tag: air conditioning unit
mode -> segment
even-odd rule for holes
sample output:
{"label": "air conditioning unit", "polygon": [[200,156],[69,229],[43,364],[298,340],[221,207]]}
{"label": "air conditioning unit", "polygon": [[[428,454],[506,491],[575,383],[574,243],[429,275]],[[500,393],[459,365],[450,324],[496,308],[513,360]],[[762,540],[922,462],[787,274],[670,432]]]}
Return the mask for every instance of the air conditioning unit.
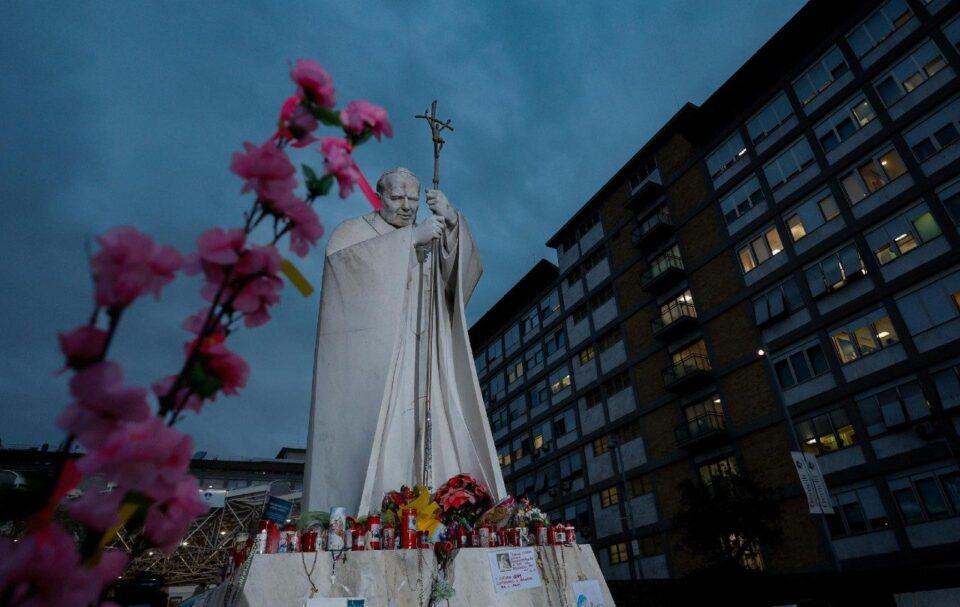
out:
{"label": "air conditioning unit", "polygon": [[938,425],[932,421],[926,421],[918,423],[914,426],[914,430],[919,437],[925,440],[930,440],[935,438],[940,434]]}

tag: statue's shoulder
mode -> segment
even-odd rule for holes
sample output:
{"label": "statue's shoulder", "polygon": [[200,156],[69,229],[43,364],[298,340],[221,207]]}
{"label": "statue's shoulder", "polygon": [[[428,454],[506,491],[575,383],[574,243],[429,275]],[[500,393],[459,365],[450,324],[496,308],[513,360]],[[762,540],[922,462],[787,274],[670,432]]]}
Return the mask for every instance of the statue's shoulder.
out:
{"label": "statue's shoulder", "polygon": [[349,246],[376,236],[377,232],[372,226],[370,221],[373,214],[348,219],[337,225],[328,240],[326,254],[329,255]]}

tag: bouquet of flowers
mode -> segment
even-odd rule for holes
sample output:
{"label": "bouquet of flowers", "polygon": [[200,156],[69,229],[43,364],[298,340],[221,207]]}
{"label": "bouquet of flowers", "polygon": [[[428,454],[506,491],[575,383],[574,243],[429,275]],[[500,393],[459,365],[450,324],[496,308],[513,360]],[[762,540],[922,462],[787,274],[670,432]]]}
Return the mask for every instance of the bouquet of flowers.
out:
{"label": "bouquet of flowers", "polygon": [[545,525],[549,524],[548,516],[527,498],[521,498],[517,504],[513,514],[513,522],[514,526],[523,527],[530,527],[537,523],[540,523]]}
{"label": "bouquet of flowers", "polygon": [[434,499],[439,505],[441,509],[441,520],[448,525],[454,522],[474,526],[479,516],[493,505],[493,500],[485,484],[467,474],[459,474],[450,479],[435,492]]}
{"label": "bouquet of flowers", "polygon": [[395,521],[399,520],[399,513],[401,508],[406,504],[415,500],[416,496],[414,490],[404,484],[399,491],[388,491],[384,496],[381,506],[382,513],[390,512],[392,515],[392,520]]}
{"label": "bouquet of flowers", "polygon": [[515,498],[508,496],[484,512],[477,520],[477,524],[486,524],[496,529],[501,529],[505,527],[510,520],[516,504]]}

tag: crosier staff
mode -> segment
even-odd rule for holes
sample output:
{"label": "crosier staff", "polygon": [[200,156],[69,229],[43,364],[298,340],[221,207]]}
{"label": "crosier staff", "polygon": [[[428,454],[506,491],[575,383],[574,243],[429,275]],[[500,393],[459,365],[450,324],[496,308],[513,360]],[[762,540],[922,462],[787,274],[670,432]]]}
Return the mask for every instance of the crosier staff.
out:
{"label": "crosier staff", "polygon": [[[426,389],[423,398],[425,410],[425,421],[422,435],[417,441],[418,445],[422,444],[422,485],[431,488],[432,464],[432,433],[431,400],[432,356],[436,315],[437,284],[439,275],[438,262],[439,238],[434,238],[431,243],[431,251],[434,260],[431,269],[431,295],[428,308]],[[433,190],[439,189],[439,157],[446,140],[440,135],[443,130],[454,131],[450,120],[443,122],[437,118],[437,100],[433,100],[429,115],[426,111],[414,118],[426,120],[431,130],[434,154]],[[420,372],[422,327],[423,281],[423,266],[427,256],[426,247],[420,247],[417,251],[419,273],[415,373],[415,400],[420,398]]]}

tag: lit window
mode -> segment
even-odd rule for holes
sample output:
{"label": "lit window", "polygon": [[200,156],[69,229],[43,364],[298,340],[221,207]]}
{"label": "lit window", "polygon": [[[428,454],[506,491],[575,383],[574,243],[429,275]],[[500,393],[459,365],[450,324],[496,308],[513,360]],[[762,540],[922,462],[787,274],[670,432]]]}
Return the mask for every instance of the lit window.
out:
{"label": "lit window", "polygon": [[578,355],[579,361],[582,366],[586,364],[595,358],[596,351],[593,345],[591,345],[580,351]]}
{"label": "lit window", "polygon": [[872,107],[864,97],[858,96],[846,102],[836,111],[818,124],[814,130],[817,138],[824,152],[829,152],[838,146],[874,119],[876,115]]}
{"label": "lit window", "polygon": [[852,321],[843,326],[831,331],[831,339],[841,364],[847,364],[899,342],[897,334],[889,317],[882,307],[869,314]]}
{"label": "lit window", "polygon": [[699,466],[698,470],[700,478],[704,485],[709,485],[713,483],[714,479],[731,476],[739,474],[739,469],[734,454]]}
{"label": "lit window", "polygon": [[857,441],[854,428],[849,419],[845,409],[840,408],[799,423],[796,427],[798,436],[803,450],[814,455],[820,455],[855,445]]}
{"label": "lit window", "polygon": [[782,251],[783,247],[777,228],[772,226],[766,230],[759,236],[753,239],[746,245],[737,250],[737,254],[740,261],[743,272],[747,273],[751,271],[761,264]]}
{"label": "lit window", "polygon": [[596,456],[606,453],[609,449],[609,437],[605,435],[596,439],[592,442],[593,455]]}
{"label": "lit window", "polygon": [[566,363],[559,368],[555,370],[551,373],[548,381],[551,393],[555,395],[566,388],[570,387],[571,383],[570,371]]}
{"label": "lit window", "polygon": [[915,206],[867,234],[866,239],[873,253],[880,265],[884,265],[917,248],[942,234],[941,229],[931,214],[925,202]]}
{"label": "lit window", "polygon": [[626,543],[620,543],[614,544],[608,547],[608,552],[610,565],[615,565],[627,562],[629,558]]}
{"label": "lit window", "polygon": [[613,486],[600,491],[601,508],[607,508],[619,503],[619,494],[616,486]]}
{"label": "lit window", "polygon": [[889,107],[914,90],[947,65],[939,49],[932,40],[928,40],[909,55],[888,72],[874,81],[874,86],[885,105]]}
{"label": "lit window", "polygon": [[790,233],[791,239],[795,242],[800,240],[826,223],[836,218],[840,215],[839,209],[835,200],[828,190],[822,190],[784,215],[784,218]]}
{"label": "lit window", "polygon": [[863,161],[853,170],[841,176],[840,181],[851,203],[856,204],[874,192],[884,187],[890,182],[906,173],[906,168],[897,151],[891,148],[882,153]]}

